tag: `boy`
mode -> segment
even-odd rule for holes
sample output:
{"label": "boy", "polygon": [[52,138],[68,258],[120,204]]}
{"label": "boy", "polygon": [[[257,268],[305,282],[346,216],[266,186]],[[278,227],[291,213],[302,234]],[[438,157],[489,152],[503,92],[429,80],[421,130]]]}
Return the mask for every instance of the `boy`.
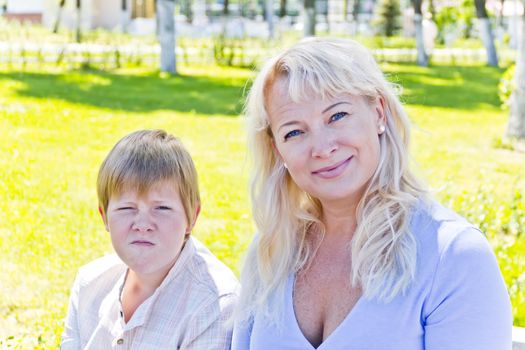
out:
{"label": "boy", "polygon": [[81,267],[73,286],[61,345],[61,349],[204,349],[229,349],[231,336],[230,316],[237,298],[238,282],[230,270],[190,235],[200,210],[200,203],[196,172],[192,159],[178,139],[161,130],[144,130],[129,134],[116,144],[102,164],[98,176],[97,185],[100,213],[106,229],[110,233],[113,247],[118,256],[106,256]]}

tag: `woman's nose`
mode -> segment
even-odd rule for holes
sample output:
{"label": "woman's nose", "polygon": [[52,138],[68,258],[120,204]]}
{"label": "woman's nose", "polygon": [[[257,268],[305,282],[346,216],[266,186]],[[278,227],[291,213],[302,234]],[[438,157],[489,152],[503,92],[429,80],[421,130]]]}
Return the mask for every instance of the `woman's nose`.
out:
{"label": "woman's nose", "polygon": [[334,152],[338,149],[336,139],[334,135],[328,131],[324,130],[320,130],[312,133],[311,142],[312,142],[311,147],[311,156],[315,158],[326,158],[330,156]]}

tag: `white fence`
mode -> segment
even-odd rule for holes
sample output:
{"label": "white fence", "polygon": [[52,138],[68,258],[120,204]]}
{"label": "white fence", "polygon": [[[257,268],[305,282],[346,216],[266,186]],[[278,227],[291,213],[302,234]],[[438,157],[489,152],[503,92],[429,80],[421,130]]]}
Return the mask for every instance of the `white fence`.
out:
{"label": "white fence", "polygon": [[[72,43],[66,44],[0,42],[0,65],[55,64],[77,65],[81,64],[100,65],[104,67],[118,67],[129,64],[142,65],[157,65],[160,49],[158,45],[123,45],[81,44]],[[474,64],[486,62],[486,55],[483,49],[442,48],[433,50],[430,62],[450,64]],[[242,40],[238,40],[235,45],[224,43],[220,44],[223,56],[230,55],[230,64],[248,66],[258,61],[269,54],[268,49],[244,45]],[[176,51],[178,60],[187,63],[212,63],[217,61],[217,42],[211,40],[206,44],[198,47],[192,46],[180,45],[180,42],[187,43],[192,41],[180,41]],[[410,48],[403,49],[391,48],[371,49],[377,61],[402,62],[415,62],[417,54],[416,49]],[[510,50],[499,52],[501,66],[514,61],[515,53]]]}

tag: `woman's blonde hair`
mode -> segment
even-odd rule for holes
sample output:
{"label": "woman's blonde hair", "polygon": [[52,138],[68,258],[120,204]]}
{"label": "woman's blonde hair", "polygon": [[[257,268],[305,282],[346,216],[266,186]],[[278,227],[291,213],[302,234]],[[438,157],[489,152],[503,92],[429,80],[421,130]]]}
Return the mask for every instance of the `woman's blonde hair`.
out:
{"label": "woman's blonde hair", "polygon": [[356,210],[357,226],[351,243],[352,267],[350,276],[352,284],[362,288],[364,297],[387,302],[406,289],[415,276],[416,242],[409,228],[411,210],[426,192],[409,170],[409,120],[396,94],[396,86],[388,82],[372,56],[363,46],[351,40],[318,38],[309,38],[302,41],[267,62],[254,81],[247,99],[245,110],[247,118],[248,140],[253,162],[251,189],[253,215],[258,232],[248,251],[241,277],[242,289],[238,312],[238,319],[246,320],[256,312],[261,313],[270,321],[279,322],[279,315],[283,315],[284,291],[288,277],[306,266],[315,252],[307,242],[307,236],[313,223],[324,229],[319,219],[322,211],[320,202],[303,191],[295,184],[273,147],[267,109],[269,91],[277,79],[285,79],[288,84],[288,92],[293,101],[298,102],[307,98],[307,94],[313,92],[323,98],[345,93],[363,96],[372,102],[381,96],[384,100],[384,111],[386,119],[386,130],[380,137],[380,161]]}
{"label": "woman's blonde hair", "polygon": [[130,133],[116,143],[103,162],[99,170],[97,181],[97,193],[101,210],[106,214],[109,201],[112,196],[118,195],[124,190],[132,189],[137,191],[140,195],[144,194],[153,186],[163,181],[170,181],[178,189],[188,222],[190,226],[194,223],[200,202],[197,173],[191,156],[179,139],[163,130],[141,130]]}

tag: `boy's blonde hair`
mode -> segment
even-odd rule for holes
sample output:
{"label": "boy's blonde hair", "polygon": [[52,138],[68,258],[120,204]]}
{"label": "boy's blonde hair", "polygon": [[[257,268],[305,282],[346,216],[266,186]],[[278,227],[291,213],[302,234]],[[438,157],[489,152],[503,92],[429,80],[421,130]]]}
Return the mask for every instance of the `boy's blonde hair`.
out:
{"label": "boy's blonde hair", "polygon": [[106,213],[109,201],[112,196],[118,195],[123,191],[129,189],[137,190],[140,195],[145,194],[150,188],[163,181],[172,181],[177,186],[189,225],[194,223],[196,213],[200,204],[197,173],[192,158],[179,139],[163,130],[140,130],[126,136],[116,143],[101,165],[98,175],[97,186],[99,205],[102,211]]}

